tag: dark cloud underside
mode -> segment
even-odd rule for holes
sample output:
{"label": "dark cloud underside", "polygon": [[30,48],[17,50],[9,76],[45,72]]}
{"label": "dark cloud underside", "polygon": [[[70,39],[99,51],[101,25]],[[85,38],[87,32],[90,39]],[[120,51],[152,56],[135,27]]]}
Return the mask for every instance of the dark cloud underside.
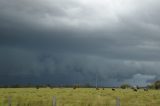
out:
{"label": "dark cloud underside", "polygon": [[159,19],[160,1],[156,0],[140,0],[142,1],[134,0],[77,0],[40,0],[36,1],[26,0],[0,0],[0,84],[32,83],[68,84],[73,84],[78,83],[85,84],[87,83],[94,84],[96,73],[98,77],[100,85],[116,86],[126,82],[135,85],[147,85],[150,81],[158,79],[160,75],[160,70],[159,72],[160,64],[160,23]]}

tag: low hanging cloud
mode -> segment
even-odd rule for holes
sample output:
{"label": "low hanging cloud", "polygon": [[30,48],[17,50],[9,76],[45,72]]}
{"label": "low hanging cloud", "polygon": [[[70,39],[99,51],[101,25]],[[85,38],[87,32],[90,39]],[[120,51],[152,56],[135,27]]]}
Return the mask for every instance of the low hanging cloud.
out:
{"label": "low hanging cloud", "polygon": [[137,85],[137,84],[141,86],[146,86],[146,83],[148,85],[151,83],[149,82],[155,79],[155,75],[146,75],[140,74],[136,74],[131,78],[126,80],[126,83],[130,83],[132,85]]}
{"label": "low hanging cloud", "polygon": [[[72,84],[79,83],[84,84],[89,83],[93,85],[95,84],[95,77],[97,73],[100,85],[117,86],[124,83],[129,83],[135,85],[139,85],[143,86],[148,84],[153,81],[158,79],[160,75],[159,69],[160,59],[160,42],[159,44],[160,38],[159,34],[160,32],[160,23],[159,19],[160,1],[156,0],[153,1],[149,0],[103,0],[42,0],[35,1],[27,0],[0,0],[0,68],[0,84],[31,83],[40,83],[63,84]],[[141,82],[138,81],[140,78]]]}

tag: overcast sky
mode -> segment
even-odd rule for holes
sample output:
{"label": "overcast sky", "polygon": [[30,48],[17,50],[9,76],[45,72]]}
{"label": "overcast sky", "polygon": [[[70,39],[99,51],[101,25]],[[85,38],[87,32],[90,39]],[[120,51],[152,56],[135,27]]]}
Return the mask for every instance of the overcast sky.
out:
{"label": "overcast sky", "polygon": [[160,0],[0,0],[0,84],[18,84],[37,83],[42,84],[46,83],[51,84],[74,84],[78,83],[83,84],[90,84],[95,85],[96,75],[97,73],[98,83],[99,85],[112,86],[117,86],[126,83],[143,86],[149,84],[149,83],[159,79],[160,75]]}

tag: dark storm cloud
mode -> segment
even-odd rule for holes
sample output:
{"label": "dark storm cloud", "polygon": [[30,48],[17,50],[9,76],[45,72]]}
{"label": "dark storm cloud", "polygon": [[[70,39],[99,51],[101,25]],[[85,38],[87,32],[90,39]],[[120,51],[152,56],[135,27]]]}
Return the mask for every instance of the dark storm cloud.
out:
{"label": "dark storm cloud", "polygon": [[148,84],[149,81],[156,79],[160,76],[159,68],[160,60],[160,42],[159,44],[160,38],[159,34],[160,32],[160,24],[158,11],[160,10],[159,1],[144,0],[140,1],[136,0],[112,0],[114,1],[106,0],[102,1],[94,0],[79,0],[75,1],[71,0],[45,0],[47,1],[40,0],[36,1],[26,0],[0,0],[0,68],[1,84],[10,83],[52,83],[57,84],[90,83],[94,85],[96,73],[101,85],[113,85],[115,86],[123,83],[127,83],[143,85]]}

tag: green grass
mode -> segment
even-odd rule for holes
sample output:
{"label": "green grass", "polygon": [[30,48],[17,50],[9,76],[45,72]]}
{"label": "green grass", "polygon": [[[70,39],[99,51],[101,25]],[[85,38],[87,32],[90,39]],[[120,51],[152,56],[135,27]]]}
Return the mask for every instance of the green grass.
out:
{"label": "green grass", "polygon": [[73,90],[75,89],[69,88],[52,88],[54,89],[46,88],[42,88],[38,89],[34,88],[15,88],[17,89],[11,88],[2,88],[4,89],[0,89],[0,106],[8,106],[8,97],[11,96],[12,100],[12,106],[52,106],[52,100],[53,96],[56,96],[57,102],[57,106],[116,106],[116,98],[118,97],[120,98],[121,106],[160,106],[160,91],[158,90],[149,90],[148,92],[141,90],[140,90],[137,92],[135,92],[130,89],[122,90],[124,89],[116,89],[116,91],[112,91],[111,89],[107,89],[107,87],[105,90],[99,89],[101,90],[96,90],[92,88],[80,88]]}

